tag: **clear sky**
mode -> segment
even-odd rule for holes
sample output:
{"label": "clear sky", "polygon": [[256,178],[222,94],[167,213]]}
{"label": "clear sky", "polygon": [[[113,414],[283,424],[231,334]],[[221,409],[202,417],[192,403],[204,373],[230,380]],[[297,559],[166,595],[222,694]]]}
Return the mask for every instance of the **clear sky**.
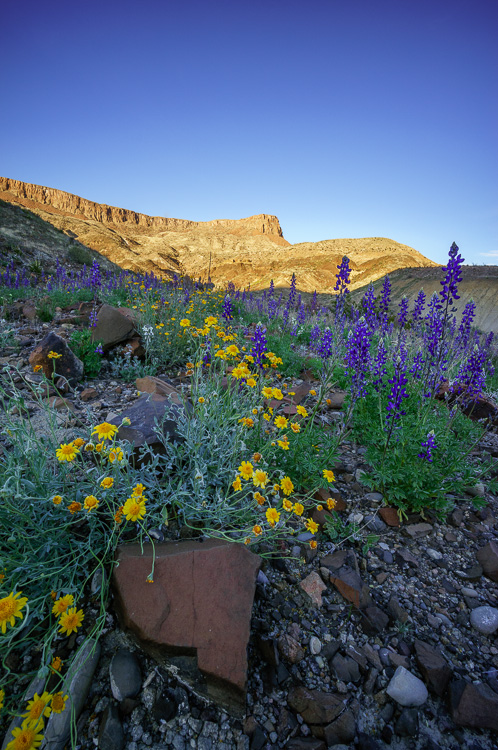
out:
{"label": "clear sky", "polygon": [[285,236],[292,243],[344,237],[384,236],[409,245],[440,263],[455,240],[468,263],[498,263],[498,4],[492,0],[167,0],[6,1],[2,6],[0,25],[0,175],[65,190],[96,201],[151,214],[196,220],[242,217],[260,213],[277,214]]}

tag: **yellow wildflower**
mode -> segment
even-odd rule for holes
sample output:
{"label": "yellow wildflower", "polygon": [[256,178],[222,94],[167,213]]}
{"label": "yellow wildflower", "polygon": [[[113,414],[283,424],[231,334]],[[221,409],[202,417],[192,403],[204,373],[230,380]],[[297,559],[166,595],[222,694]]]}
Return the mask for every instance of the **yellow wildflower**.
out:
{"label": "yellow wildflower", "polygon": [[51,702],[51,708],[54,713],[61,713],[65,710],[67,699],[68,701],[68,695],[64,695],[62,691],[53,694]]}
{"label": "yellow wildflower", "polygon": [[65,461],[70,462],[74,460],[79,451],[78,448],[71,443],[67,444],[61,444],[59,449],[56,450],[56,455],[59,462]]}
{"label": "yellow wildflower", "polygon": [[335,476],[332,470],[323,469],[323,477],[330,483],[334,482],[335,480]]}
{"label": "yellow wildflower", "polygon": [[266,472],[259,469],[254,471],[253,478],[253,482],[254,486],[264,489],[268,481],[268,476]]}
{"label": "yellow wildflower", "polygon": [[23,619],[24,615],[21,610],[22,610],[28,600],[27,596],[19,598],[22,592],[17,592],[15,595],[12,591],[8,596],[0,599],[0,626],[2,633],[5,633],[7,624],[14,628],[16,617]]}
{"label": "yellow wildflower", "polygon": [[240,476],[237,476],[233,483],[232,482],[232,486],[235,492],[237,492],[241,491],[242,487]]}
{"label": "yellow wildflower", "polygon": [[43,739],[43,735],[39,731],[43,729],[43,721],[41,720],[37,723],[33,723],[26,719],[23,723],[21,727],[17,727],[12,730],[12,735],[14,739],[9,742],[6,747],[6,750],[35,750],[40,747],[40,745]]}
{"label": "yellow wildflower", "polygon": [[218,320],[217,318],[213,316],[208,316],[210,317],[205,318],[205,325],[209,327],[217,324]]}
{"label": "yellow wildflower", "polygon": [[37,373],[43,370],[43,366],[40,364],[33,366],[33,370],[36,374]]}
{"label": "yellow wildflower", "polygon": [[247,480],[251,478],[253,475],[253,467],[251,463],[246,461],[242,461],[242,462],[238,469],[243,479]]}
{"label": "yellow wildflower", "polygon": [[315,534],[318,530],[319,527],[317,523],[310,518],[308,518],[306,522],[306,529],[312,533]]}
{"label": "yellow wildflower", "polygon": [[246,382],[248,386],[252,388],[256,386],[257,384],[256,380],[252,377],[250,378],[248,378]]}
{"label": "yellow wildflower", "polygon": [[254,492],[254,499],[257,501],[258,505],[263,505],[265,502],[265,498],[258,490],[255,494]]}
{"label": "yellow wildflower", "polygon": [[280,513],[274,508],[269,508],[266,512],[266,517],[267,521],[271,527],[274,527],[276,523],[278,523],[280,517]]}
{"label": "yellow wildflower", "polygon": [[74,603],[74,597],[70,594],[66,594],[55,601],[55,602],[52,608],[52,613],[56,615],[57,618],[59,616],[68,609],[68,607]]}
{"label": "yellow wildflower", "polygon": [[52,499],[53,504],[56,505],[60,505],[63,501],[63,500],[62,496],[58,495],[55,495]]}
{"label": "yellow wildflower", "polygon": [[98,508],[99,504],[99,502],[97,498],[93,495],[90,495],[85,498],[84,503],[84,508],[89,512]]}
{"label": "yellow wildflower", "polygon": [[77,632],[77,630],[81,625],[85,615],[81,609],[77,611],[75,606],[62,613],[60,617],[60,625],[59,632],[64,634],[69,635],[73,632]]}
{"label": "yellow wildflower", "polygon": [[280,485],[285,495],[290,495],[294,489],[294,486],[291,480],[288,476],[286,476],[281,480]]}
{"label": "yellow wildflower", "polygon": [[337,501],[331,498],[328,498],[327,501],[327,508],[330,510],[332,510],[336,507]]}
{"label": "yellow wildflower", "polygon": [[101,481],[100,486],[105,489],[111,489],[114,483],[114,479],[111,477],[106,477]]}
{"label": "yellow wildflower", "polygon": [[295,503],[293,507],[293,510],[296,515],[301,516],[303,516],[302,515],[304,511],[304,506],[300,503]]}
{"label": "yellow wildflower", "polygon": [[201,396],[201,397],[198,398],[198,403],[201,404],[205,403],[205,398]]}
{"label": "yellow wildflower", "polygon": [[291,421],[290,426],[293,432],[297,434],[298,433],[301,431],[301,427],[299,423],[293,422],[292,423]]}
{"label": "yellow wildflower", "polygon": [[281,390],[276,388],[273,388],[272,391],[272,397],[278,400],[282,400],[283,398],[283,394]]}
{"label": "yellow wildflower", "polygon": [[189,319],[185,318],[180,321],[180,326],[184,328],[190,327],[191,324]]}
{"label": "yellow wildflower", "polygon": [[280,415],[275,418],[274,423],[277,427],[281,429],[285,429],[288,425],[288,419]]}
{"label": "yellow wildflower", "polygon": [[47,356],[50,359],[58,359],[62,357],[62,354],[59,354],[51,350]]}
{"label": "yellow wildflower", "polygon": [[109,452],[109,457],[108,455],[109,462],[113,463],[117,460],[119,462],[123,460],[124,455],[122,449],[118,447],[113,450]]}
{"label": "yellow wildflower", "polygon": [[114,425],[107,422],[103,422],[95,427],[91,434],[97,434],[99,440],[111,440],[118,431],[118,427]]}
{"label": "yellow wildflower", "polygon": [[81,438],[77,438],[73,441],[72,441],[74,446],[78,448],[78,449],[85,445],[85,440]]}
{"label": "yellow wildflower", "polygon": [[78,501],[73,501],[68,507],[68,509],[71,514],[75,514],[80,511],[82,507],[81,503],[77,502]]}
{"label": "yellow wildflower", "polygon": [[256,537],[262,534],[263,532],[263,530],[261,526],[259,525],[255,525],[252,530]]}
{"label": "yellow wildflower", "polygon": [[29,722],[37,722],[42,716],[49,717],[51,712],[50,703],[52,696],[51,694],[45,691],[40,697],[37,692],[27,704],[27,711],[20,716],[25,717]]}
{"label": "yellow wildflower", "polygon": [[135,487],[132,492],[132,496],[135,497],[142,497],[144,492],[146,488],[142,483],[138,483]]}
{"label": "yellow wildflower", "polygon": [[297,407],[296,405],[296,410],[299,415],[304,417],[308,416],[308,413],[305,407],[298,405]]}
{"label": "yellow wildflower", "polygon": [[145,515],[146,511],[144,498],[130,497],[132,498],[128,498],[124,505],[123,510],[126,519],[136,522],[137,520],[142,519]]}
{"label": "yellow wildflower", "polygon": [[316,396],[317,394],[316,390],[312,389],[309,392],[310,395],[312,396]]}
{"label": "yellow wildflower", "polygon": [[54,657],[50,665],[52,670],[56,672],[60,672],[63,662],[60,658],[61,657]]}

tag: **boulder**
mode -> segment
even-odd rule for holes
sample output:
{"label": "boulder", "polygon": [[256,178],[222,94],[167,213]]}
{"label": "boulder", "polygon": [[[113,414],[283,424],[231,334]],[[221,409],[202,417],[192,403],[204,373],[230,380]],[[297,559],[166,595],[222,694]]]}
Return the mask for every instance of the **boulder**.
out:
{"label": "boulder", "polygon": [[[49,332],[42,340],[31,352],[29,358],[29,362],[32,367],[41,366],[45,376],[50,379],[56,376],[63,377],[72,385],[76,384],[82,377],[84,367],[82,362],[75,355],[69,347],[64,339],[53,332]],[[50,351],[60,355],[62,355],[58,358],[49,358]]]}
{"label": "boulder", "polygon": [[[168,397],[155,393],[142,395],[129,407],[122,412],[109,422],[119,427],[117,435],[118,440],[127,440],[132,444],[136,458],[138,457],[139,449],[143,446],[148,446],[155,452],[164,452],[164,446],[156,432],[156,420],[161,425],[164,432],[172,441],[182,442],[183,438],[178,434],[176,419],[183,407],[173,404]],[[124,418],[130,419],[130,425],[121,425]]]}
{"label": "boulder", "polygon": [[166,664],[186,667],[182,677],[199,691],[239,715],[245,704],[247,661],[247,648],[256,577],[262,560],[242,545],[212,539],[203,541],[168,542],[155,545],[154,583],[145,583],[152,570],[153,546],[136,544],[121,546],[118,550],[118,564],[114,571],[117,610],[122,624],[136,633],[143,646]]}
{"label": "boulder", "polygon": [[178,405],[182,405],[182,399],[180,394],[176,388],[160,378],[152,376],[144,376],[146,377],[136,379],[136,389],[142,393],[157,394],[164,396],[169,396],[172,402]]}
{"label": "boulder", "polygon": [[127,308],[115,308],[104,303],[99,309],[97,315],[97,323],[92,330],[92,340],[96,342],[101,342],[104,351],[107,351],[115,345],[133,337],[135,333],[136,315],[134,311]]}

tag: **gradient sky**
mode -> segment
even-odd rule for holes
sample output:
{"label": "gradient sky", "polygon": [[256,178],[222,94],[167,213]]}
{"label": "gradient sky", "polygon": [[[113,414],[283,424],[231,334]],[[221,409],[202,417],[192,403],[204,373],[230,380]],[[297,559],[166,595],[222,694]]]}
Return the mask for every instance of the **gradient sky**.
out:
{"label": "gradient sky", "polygon": [[344,237],[385,236],[410,246],[441,263],[454,240],[468,263],[498,263],[498,4],[489,0],[237,0],[125,0],[76,3],[54,0],[2,3],[0,30],[0,175],[64,190],[97,201],[150,214],[197,220],[242,217],[260,213],[277,214],[285,236],[292,243]]}

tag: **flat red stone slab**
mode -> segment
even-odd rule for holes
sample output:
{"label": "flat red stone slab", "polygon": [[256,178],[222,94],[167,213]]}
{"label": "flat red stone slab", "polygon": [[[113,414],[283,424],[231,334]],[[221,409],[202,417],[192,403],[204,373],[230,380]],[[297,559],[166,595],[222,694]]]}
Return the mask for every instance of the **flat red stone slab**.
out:
{"label": "flat red stone slab", "polygon": [[124,625],[132,630],[144,641],[173,650],[196,651],[198,668],[208,677],[228,683],[232,691],[244,695],[247,675],[247,649],[256,576],[262,560],[242,545],[218,540],[207,540],[203,542],[189,540],[155,545],[154,583],[145,583],[152,567],[152,545],[143,545],[143,555],[139,544],[121,546],[118,550],[118,565],[113,573],[117,593],[119,612]]}

